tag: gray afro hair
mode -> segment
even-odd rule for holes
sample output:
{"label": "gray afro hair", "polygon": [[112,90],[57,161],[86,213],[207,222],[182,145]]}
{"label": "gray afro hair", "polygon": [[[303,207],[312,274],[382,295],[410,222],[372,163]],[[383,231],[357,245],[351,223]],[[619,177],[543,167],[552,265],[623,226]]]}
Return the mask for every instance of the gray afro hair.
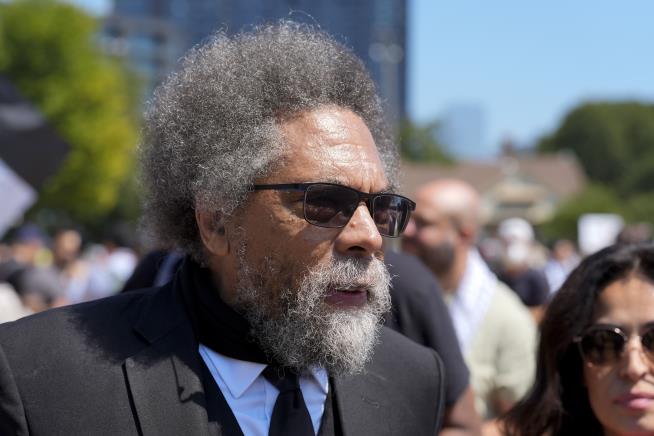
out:
{"label": "gray afro hair", "polygon": [[314,26],[283,21],[231,36],[219,31],[206,43],[190,50],[183,60],[180,70],[169,77],[155,92],[145,114],[144,140],[141,149],[141,168],[145,193],[144,225],[160,246],[178,249],[202,259],[202,245],[195,219],[195,208],[230,216],[243,203],[254,180],[268,175],[282,156],[284,146],[278,126],[284,120],[306,111],[331,105],[349,109],[362,118],[373,135],[389,180],[395,186],[398,163],[397,152],[387,128],[381,104],[374,85],[362,62],[348,49]]}

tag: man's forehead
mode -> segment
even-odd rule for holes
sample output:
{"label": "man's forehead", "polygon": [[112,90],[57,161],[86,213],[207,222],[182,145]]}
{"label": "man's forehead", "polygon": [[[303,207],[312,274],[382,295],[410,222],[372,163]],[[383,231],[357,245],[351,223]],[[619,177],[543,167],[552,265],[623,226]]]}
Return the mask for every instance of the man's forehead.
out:
{"label": "man's forehead", "polygon": [[349,109],[336,106],[326,106],[300,113],[288,120],[281,123],[281,129],[285,137],[292,139],[300,137],[304,138],[308,137],[313,141],[324,145],[345,143],[349,141],[370,142],[375,143],[371,133],[363,119]]}
{"label": "man's forehead", "polygon": [[[362,134],[358,129],[352,130],[358,124],[366,124],[357,115],[346,109],[338,107],[332,107],[315,110],[309,113],[305,113],[302,119],[310,133],[317,135],[322,135],[327,137],[334,141],[347,141],[353,133],[358,134]],[[366,126],[364,131],[369,134],[369,132]]]}
{"label": "man's forehead", "polygon": [[327,181],[369,189],[383,190],[388,188],[384,168],[373,137],[365,123],[360,117],[347,109],[336,107],[326,107],[302,114],[282,124],[281,128],[286,144],[284,166],[303,181],[323,181]]}

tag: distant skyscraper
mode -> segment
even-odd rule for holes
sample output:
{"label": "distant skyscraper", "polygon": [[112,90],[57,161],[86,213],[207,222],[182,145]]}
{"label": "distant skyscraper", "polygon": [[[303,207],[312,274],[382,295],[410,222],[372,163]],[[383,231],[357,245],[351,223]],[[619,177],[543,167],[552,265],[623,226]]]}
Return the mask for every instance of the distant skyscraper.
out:
{"label": "distant skyscraper", "polygon": [[473,159],[488,158],[492,156],[494,152],[488,145],[485,136],[485,121],[484,112],[481,106],[473,104],[455,104],[447,108],[440,119],[440,124],[437,135],[438,140],[449,154],[459,159]]}
{"label": "distant skyscraper", "polygon": [[108,51],[126,58],[142,76],[146,86],[146,95],[172,69],[185,50],[202,41],[214,31],[221,28],[232,34],[250,26],[279,20],[285,18],[308,23],[315,23],[352,49],[367,65],[385,101],[390,119],[397,120],[405,115],[406,101],[406,0],[359,0],[355,1],[335,0],[115,0],[113,14],[106,19],[102,40]]}

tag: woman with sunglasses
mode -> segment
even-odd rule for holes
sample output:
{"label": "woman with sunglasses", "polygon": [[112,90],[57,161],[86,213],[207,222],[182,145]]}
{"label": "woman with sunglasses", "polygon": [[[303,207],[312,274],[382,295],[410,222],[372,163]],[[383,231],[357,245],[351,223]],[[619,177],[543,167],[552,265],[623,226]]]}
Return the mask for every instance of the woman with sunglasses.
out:
{"label": "woman with sunglasses", "polygon": [[611,246],[585,259],[571,274],[550,304],[542,323],[535,384],[527,395],[503,418],[506,434],[513,436],[569,435],[654,435],[654,244]]}

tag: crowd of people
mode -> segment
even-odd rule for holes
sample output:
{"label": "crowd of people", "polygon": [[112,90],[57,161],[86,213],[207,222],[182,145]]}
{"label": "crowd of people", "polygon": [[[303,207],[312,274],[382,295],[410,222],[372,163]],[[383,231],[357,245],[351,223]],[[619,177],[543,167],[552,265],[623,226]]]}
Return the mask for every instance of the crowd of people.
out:
{"label": "crowd of people", "polygon": [[63,227],[50,237],[31,224],[16,230],[0,253],[0,321],[19,320],[0,324],[0,434],[283,435],[497,435],[526,436],[596,434],[628,436],[654,434],[654,245],[633,240],[644,236],[624,233],[619,243],[582,259],[571,241],[559,240],[548,250],[538,242],[529,222],[513,217],[490,229],[481,221],[479,192],[462,180],[440,179],[422,186],[409,198],[396,192],[398,159],[374,85],[362,63],[349,50],[315,27],[283,21],[231,37],[221,33],[189,53],[180,69],[161,86],[147,111],[141,159],[145,196],[145,223],[162,248],[141,258],[114,237],[97,244],[85,243],[77,230]]}
{"label": "crowd of people", "polygon": [[0,247],[0,280],[3,302],[0,306],[0,322],[15,320],[27,314],[40,312],[47,309],[96,299],[116,294],[121,290],[125,282],[131,275],[138,261],[136,252],[115,235],[108,236],[101,242],[84,244],[80,231],[72,227],[60,228],[50,235],[35,224],[27,224],[18,228]]}
{"label": "crowd of people", "polygon": [[[552,298],[581,260],[573,242],[564,239],[556,241],[549,250],[535,238],[534,228],[522,218],[506,219],[493,230],[482,225],[479,192],[462,180],[440,179],[421,187],[415,194],[417,205],[404,232],[400,250],[386,248],[386,265],[392,276],[391,290],[392,308],[385,316],[385,325],[440,353],[447,374],[444,428],[457,428],[470,434],[502,434],[497,419],[512,410],[533,384],[536,370],[537,329]],[[2,250],[0,265],[0,322],[6,322],[51,308],[93,300],[125,292],[166,284],[173,279],[185,256],[179,251],[155,250],[138,259],[136,250],[118,244],[119,237],[107,238],[101,243],[83,243],[80,232],[72,228],[60,228],[50,237],[36,225],[28,224],[17,229]],[[496,250],[484,253],[483,248],[493,246]]]}
{"label": "crowd of people", "polygon": [[[49,234],[37,225],[29,223],[16,228],[0,244],[0,297],[4,303],[0,305],[0,322],[15,320],[22,316],[50,308],[92,300],[116,294],[123,290],[153,285],[161,285],[172,278],[176,262],[182,258],[182,253],[155,250],[145,255],[146,259],[140,259],[139,250],[115,235],[108,236],[101,241],[83,241],[82,234],[76,227],[62,227]],[[558,240],[549,250],[539,243],[530,224],[523,219],[515,218],[504,221],[497,230],[490,231],[479,224],[478,232],[486,237],[471,240],[471,245],[478,246],[484,259],[505,284],[509,286],[530,309],[541,310],[580,259],[574,243],[565,239]],[[152,262],[167,262],[172,264],[157,269],[162,277],[147,277],[146,281],[142,280],[143,269],[134,272],[139,261],[143,261],[146,272]],[[420,215],[415,214],[409,226],[409,234],[405,234],[403,251],[417,255],[411,247],[416,221],[420,226]],[[490,244],[498,244],[499,249],[489,253],[483,251]],[[445,278],[434,270],[439,265],[431,265],[432,273],[437,275],[442,285]],[[464,185],[464,181],[452,181]],[[535,312],[536,321],[540,315]]]}
{"label": "crowd of people", "polygon": [[[506,434],[498,418],[508,416],[510,433],[518,435],[545,434],[546,426],[570,425],[559,412],[552,411],[551,421],[530,422],[543,428],[521,427],[521,419],[527,414],[526,407],[538,407],[544,400],[539,397],[547,387],[541,384],[550,380],[536,379],[537,387],[532,388],[537,365],[548,365],[549,377],[557,370],[543,342],[554,342],[561,338],[548,338],[545,330],[537,356],[538,328],[552,299],[582,259],[570,240],[558,240],[548,249],[537,240],[532,226],[522,218],[511,218],[500,223],[493,231],[482,225],[479,192],[462,180],[440,179],[421,187],[415,194],[417,205],[402,236],[401,250],[387,249],[385,261],[392,277],[391,290],[392,308],[385,316],[385,324],[417,342],[436,350],[442,358],[447,375],[443,434],[454,428],[469,434]],[[185,258],[181,251],[155,250],[139,259],[135,251],[118,243],[119,237],[107,238],[101,243],[83,243],[80,232],[72,228],[60,228],[50,237],[36,225],[28,224],[17,229],[0,252],[0,322],[10,321],[51,308],[87,301],[148,287],[164,285],[172,280]],[[578,292],[567,285],[563,294]],[[484,247],[495,247],[484,253]],[[593,413],[585,410],[588,419]]]}

